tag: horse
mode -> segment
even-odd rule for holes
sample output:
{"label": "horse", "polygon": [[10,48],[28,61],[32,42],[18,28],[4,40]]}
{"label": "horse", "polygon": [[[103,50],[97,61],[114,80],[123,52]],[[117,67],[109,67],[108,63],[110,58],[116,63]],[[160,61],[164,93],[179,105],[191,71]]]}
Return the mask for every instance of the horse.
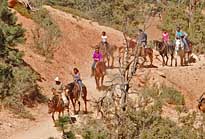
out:
{"label": "horse", "polygon": [[205,94],[204,92],[198,100],[198,109],[203,112],[205,113],[205,98],[203,97]]}
{"label": "horse", "polygon": [[[107,66],[112,68],[113,66],[114,68],[114,53],[117,49],[117,46],[115,45],[110,45],[109,43],[105,44],[103,44],[100,42],[98,46],[99,46],[100,50],[101,54],[102,52],[103,57],[103,61],[108,62],[108,65]],[[111,66],[110,64],[111,62]]]}
{"label": "horse", "polygon": [[51,114],[52,112],[52,118],[54,123],[55,121],[55,117],[54,119],[55,112],[58,112],[58,119],[62,113],[63,116],[64,114],[65,106],[63,100],[64,99],[59,99],[59,96],[57,95],[56,94],[53,98],[48,100],[48,114]]}
{"label": "horse", "polygon": [[[65,86],[66,92],[66,96],[69,97],[72,103],[74,110],[74,112],[75,114],[79,112],[80,110],[80,102],[79,100],[81,96],[83,100],[85,105],[85,109],[84,113],[87,113],[87,89],[85,85],[83,85],[82,90],[82,94],[80,97],[80,87],[78,83],[74,82],[72,82]],[[76,111],[76,102],[78,102],[79,108],[77,112]]]}
{"label": "horse", "polygon": [[[166,66],[168,65],[168,61],[169,59],[168,54],[172,55],[171,56],[172,59],[174,55],[174,45],[170,44],[166,44],[161,41],[157,40],[154,40],[153,43],[156,48],[157,52],[158,51],[161,56],[163,61],[162,60],[162,64],[163,66],[167,65]],[[165,62],[165,58],[166,56],[166,60]],[[171,61],[171,65],[172,67],[172,63]]]}
{"label": "horse", "polygon": [[180,62],[181,66],[184,66],[185,60],[185,50],[184,46],[182,42],[182,40],[177,40],[179,41],[178,44],[175,44],[174,49],[174,54],[171,58],[171,67],[172,65],[173,58],[175,61],[175,66],[177,66],[177,57],[179,54],[180,58]]}
{"label": "horse", "polygon": [[191,41],[187,40],[188,46],[190,48],[186,49],[185,50],[185,58],[184,56],[185,65],[187,65],[191,62],[189,62],[191,54],[192,54],[192,51],[193,45]]}
{"label": "horse", "polygon": [[[99,61],[101,62],[97,62],[96,65],[94,73],[96,84],[96,88],[99,89],[102,87],[103,87],[103,83],[104,77],[106,73],[106,66],[104,61]],[[100,82],[101,80],[101,84],[100,86]]]}
{"label": "horse", "polygon": [[[143,64],[147,61],[147,57],[149,57],[150,61],[150,64],[152,67],[153,63],[153,50],[150,48],[144,48],[144,55],[142,55],[142,53],[143,49],[136,45],[136,42],[132,39],[130,39],[128,43],[128,47],[129,45],[128,49],[129,53],[131,50],[131,55],[135,55],[138,54],[138,56],[143,58],[144,59],[142,63],[141,64],[141,65],[145,65]],[[124,57],[124,52],[125,54],[126,47],[122,47],[117,50],[119,50],[118,54],[119,52],[119,59],[120,57],[119,61],[121,61],[121,58]]]}

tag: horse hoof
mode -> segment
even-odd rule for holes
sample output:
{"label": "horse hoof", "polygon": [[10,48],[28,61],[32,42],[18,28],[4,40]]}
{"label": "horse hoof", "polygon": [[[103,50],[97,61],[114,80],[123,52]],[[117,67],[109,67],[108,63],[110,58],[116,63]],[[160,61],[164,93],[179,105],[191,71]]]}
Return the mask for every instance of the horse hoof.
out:
{"label": "horse hoof", "polygon": [[86,111],[82,112],[85,114],[88,114],[88,112]]}

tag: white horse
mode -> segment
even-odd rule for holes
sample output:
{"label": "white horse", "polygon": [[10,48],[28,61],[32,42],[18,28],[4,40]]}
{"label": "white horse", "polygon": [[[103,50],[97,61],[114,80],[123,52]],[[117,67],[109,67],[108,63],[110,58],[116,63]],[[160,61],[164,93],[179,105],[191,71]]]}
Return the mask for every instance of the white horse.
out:
{"label": "white horse", "polygon": [[185,46],[182,40],[180,39],[176,39],[175,47],[174,54],[175,66],[177,66],[177,56],[179,55],[180,56],[181,66],[185,65],[184,64],[184,56],[185,58],[184,46]]}

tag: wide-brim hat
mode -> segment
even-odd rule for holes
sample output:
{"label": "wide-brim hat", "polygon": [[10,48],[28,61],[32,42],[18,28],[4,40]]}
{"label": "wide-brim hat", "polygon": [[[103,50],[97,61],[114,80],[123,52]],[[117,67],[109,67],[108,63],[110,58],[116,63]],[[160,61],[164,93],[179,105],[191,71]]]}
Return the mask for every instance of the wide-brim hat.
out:
{"label": "wide-brim hat", "polygon": [[56,77],[54,80],[58,82],[59,81],[60,81],[59,77]]}

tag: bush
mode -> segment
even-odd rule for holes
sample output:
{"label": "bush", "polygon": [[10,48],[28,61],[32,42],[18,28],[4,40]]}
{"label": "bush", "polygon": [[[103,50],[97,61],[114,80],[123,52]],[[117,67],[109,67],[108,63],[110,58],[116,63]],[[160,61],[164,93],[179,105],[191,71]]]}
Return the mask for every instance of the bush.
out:
{"label": "bush", "polygon": [[160,97],[164,99],[167,103],[177,105],[184,105],[185,103],[184,97],[180,92],[173,88],[168,87],[164,87],[162,88],[162,92],[160,96]]}
{"label": "bush", "polygon": [[102,1],[102,0],[89,1],[85,0],[86,1],[78,0],[74,0],[76,1],[70,0],[65,0],[61,1],[57,0],[46,0],[46,4],[48,4],[54,7],[59,9],[70,13],[75,15],[96,21],[103,25],[107,25],[119,30],[124,31],[124,27],[123,29],[122,26],[125,22],[126,17],[129,21],[127,30],[130,35],[136,34],[136,29],[137,29],[139,25],[143,25],[146,24],[147,17],[146,16],[150,14],[151,10],[151,7],[149,3],[141,0],[136,2],[136,0],[117,1],[109,0]]}
{"label": "bush", "polygon": [[39,88],[36,81],[39,77],[37,76],[36,72],[31,69],[22,59],[23,53],[13,48],[16,44],[21,43],[25,40],[24,35],[25,31],[20,24],[16,24],[17,18],[14,13],[10,12],[12,11],[7,8],[7,2],[8,1],[4,0],[0,5],[0,45],[1,49],[0,54],[0,101],[3,106],[8,108],[12,110],[16,114],[24,118],[33,119],[32,115],[26,110],[24,106],[24,102],[23,98],[29,94],[33,98],[27,97],[31,100],[30,103],[34,105],[34,102],[43,102],[45,97],[40,93]]}
{"label": "bush", "polygon": [[38,53],[44,56],[46,56],[46,58],[51,58],[53,57],[53,53],[56,48],[56,45],[60,36],[60,30],[59,28],[50,16],[48,11],[44,8],[40,7],[39,10],[38,10],[34,12],[30,12],[23,6],[24,5],[18,4],[15,8],[20,14],[35,21],[38,25],[35,29],[32,30],[33,38],[34,50]]}

